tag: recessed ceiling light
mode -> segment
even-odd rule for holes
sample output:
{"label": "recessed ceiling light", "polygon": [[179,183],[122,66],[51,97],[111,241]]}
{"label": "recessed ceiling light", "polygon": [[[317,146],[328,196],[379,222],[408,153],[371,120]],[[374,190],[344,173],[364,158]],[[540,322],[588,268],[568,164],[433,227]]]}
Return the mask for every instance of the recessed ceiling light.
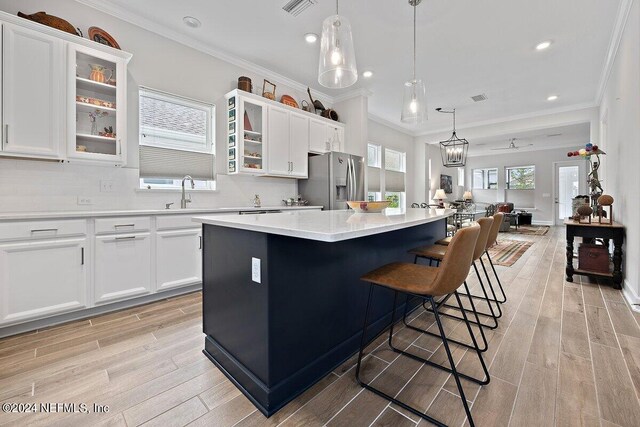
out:
{"label": "recessed ceiling light", "polygon": [[547,100],[550,101],[554,101],[558,99],[558,95],[551,95],[549,96],[548,96]]}
{"label": "recessed ceiling light", "polygon": [[316,43],[318,38],[318,35],[314,33],[306,33],[304,37],[306,42],[310,44]]}
{"label": "recessed ceiling light", "polygon": [[368,78],[372,77],[373,73],[372,71],[368,70],[367,70],[362,73],[362,74],[364,78]]}
{"label": "recessed ceiling light", "polygon": [[539,50],[544,50],[550,47],[552,43],[551,41],[544,41],[536,45],[536,50],[541,51]]}
{"label": "recessed ceiling light", "polygon": [[201,25],[201,21],[194,17],[190,16],[184,16],[183,19],[184,24],[191,28],[199,28]]}

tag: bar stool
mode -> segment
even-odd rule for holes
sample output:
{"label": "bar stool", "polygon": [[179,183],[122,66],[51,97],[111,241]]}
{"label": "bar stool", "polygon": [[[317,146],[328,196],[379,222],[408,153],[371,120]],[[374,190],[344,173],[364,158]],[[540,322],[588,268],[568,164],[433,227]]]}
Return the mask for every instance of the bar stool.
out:
{"label": "bar stool", "polygon": [[[504,303],[507,301],[507,297],[494,265],[489,254],[488,250],[496,244],[498,234],[504,217],[504,213],[500,212],[493,215],[494,220],[488,237],[486,247],[484,252],[490,264],[502,295],[501,299],[496,298],[492,301],[499,303]],[[436,244],[447,246],[451,240],[451,237],[446,237],[436,242]],[[479,259],[486,276],[489,277],[482,258]],[[472,295],[472,297],[476,298],[485,299],[481,296]]]}
{"label": "bar stool", "polygon": [[[493,299],[489,297],[486,287],[475,262],[479,259],[485,251],[486,243],[494,221],[492,217],[486,217],[478,220],[481,230],[474,251],[472,264],[480,285],[480,287],[485,297],[474,296],[487,302],[490,313],[483,312],[475,309],[473,305],[471,310],[464,308],[461,309],[493,319],[493,325],[488,325],[480,322],[470,321],[480,326],[483,334],[482,327],[486,327],[490,329],[496,329],[498,326],[498,320],[502,315],[502,311],[500,306],[496,301],[496,310],[494,311],[492,302],[495,302],[496,296],[489,278],[485,269],[485,274]],[[430,265],[432,261],[440,262],[448,251],[448,246],[438,244],[411,249],[409,252],[415,255],[414,263],[417,263],[418,258],[424,258],[429,259]],[[458,308],[445,303],[450,297],[449,295],[442,300],[438,302],[438,305],[444,305],[445,307]],[[442,313],[442,315],[460,320],[464,320],[460,317],[449,313]],[[467,284],[465,280],[464,284],[467,295],[471,295]],[[431,311],[426,305],[423,306],[426,310]]]}
{"label": "bar stool", "polygon": [[[447,254],[444,256],[440,268],[407,263],[391,263],[364,275],[361,280],[369,282],[370,286],[356,371],[356,379],[361,386],[438,426],[444,426],[443,423],[408,405],[363,381],[360,377],[361,363],[364,349],[368,343],[366,339],[366,332],[373,293],[374,285],[394,290],[394,301],[388,343],[393,351],[428,365],[451,373],[455,380],[470,426],[474,424],[461,383],[460,378],[464,378],[484,386],[489,383],[490,377],[469,322],[464,311],[462,311],[468,331],[485,374],[485,380],[479,380],[458,372],[450,350],[437,306],[434,298],[454,294],[458,303],[462,308],[462,303],[456,289],[466,280],[472,261],[476,242],[480,233],[480,225],[473,225],[460,231],[453,237]],[[431,303],[433,311],[450,367],[446,367],[394,347],[392,343],[398,293],[420,298]],[[385,332],[384,330],[370,341],[372,341]]]}

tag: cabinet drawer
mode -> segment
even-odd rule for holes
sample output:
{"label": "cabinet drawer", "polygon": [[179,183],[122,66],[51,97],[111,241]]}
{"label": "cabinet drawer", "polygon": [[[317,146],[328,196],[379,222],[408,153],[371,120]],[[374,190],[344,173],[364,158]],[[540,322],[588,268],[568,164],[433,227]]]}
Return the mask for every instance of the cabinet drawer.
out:
{"label": "cabinet drawer", "polygon": [[40,221],[18,222],[10,222],[0,223],[0,241],[32,239],[46,239],[81,235],[85,235],[87,232],[86,220],[59,220],[55,221]]}
{"label": "cabinet drawer", "polygon": [[95,234],[127,233],[133,232],[146,231],[150,230],[150,217],[120,217],[118,218],[101,218],[95,220]]}
{"label": "cabinet drawer", "polygon": [[[192,221],[192,219],[195,215],[183,215],[165,215],[156,217],[156,226],[157,230],[177,229],[186,228],[200,228],[201,224]],[[199,214],[202,215],[207,215],[205,214]]]}

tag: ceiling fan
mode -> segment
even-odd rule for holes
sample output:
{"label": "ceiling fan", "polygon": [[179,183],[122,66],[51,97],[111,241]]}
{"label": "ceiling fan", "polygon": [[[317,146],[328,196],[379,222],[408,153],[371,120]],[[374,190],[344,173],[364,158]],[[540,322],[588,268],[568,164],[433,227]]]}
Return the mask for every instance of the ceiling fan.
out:
{"label": "ceiling fan", "polygon": [[523,145],[518,145],[517,147],[515,143],[517,139],[518,138],[511,138],[508,146],[503,148],[493,148],[490,150],[517,150],[523,147],[530,146],[534,145],[531,143]]}

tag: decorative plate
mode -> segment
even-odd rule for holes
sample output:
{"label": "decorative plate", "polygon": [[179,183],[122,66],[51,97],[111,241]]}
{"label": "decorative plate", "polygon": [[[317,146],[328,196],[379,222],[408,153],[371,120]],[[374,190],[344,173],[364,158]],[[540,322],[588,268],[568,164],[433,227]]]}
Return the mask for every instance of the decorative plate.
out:
{"label": "decorative plate", "polygon": [[372,202],[364,201],[346,201],[350,208],[359,213],[379,213],[389,206],[390,202],[388,201],[376,201]]}
{"label": "decorative plate", "polygon": [[290,106],[294,108],[299,108],[299,106],[295,99],[292,97],[288,95],[282,95],[280,102],[286,105]]}
{"label": "decorative plate", "polygon": [[104,30],[98,27],[90,27],[88,31],[89,38],[94,41],[117,49],[121,49],[120,47],[113,37]]}

